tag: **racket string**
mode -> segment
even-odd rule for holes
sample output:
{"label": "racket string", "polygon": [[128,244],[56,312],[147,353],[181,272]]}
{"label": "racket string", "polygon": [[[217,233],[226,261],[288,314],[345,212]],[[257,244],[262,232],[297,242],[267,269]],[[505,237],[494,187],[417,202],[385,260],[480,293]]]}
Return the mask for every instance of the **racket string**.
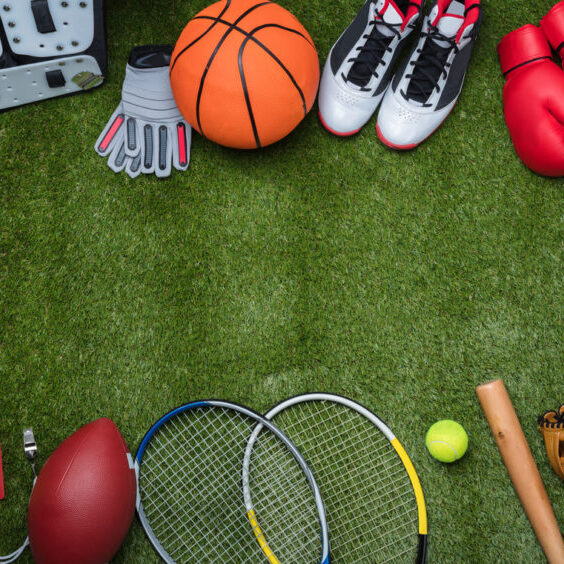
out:
{"label": "racket string", "polygon": [[326,507],[334,561],[358,562],[393,561],[407,554],[415,555],[417,549],[418,513],[411,481],[401,460],[387,437],[368,419],[340,404],[316,401],[291,405],[272,419],[290,436],[305,457],[318,481]]}
{"label": "racket string", "polygon": [[[241,488],[241,469],[244,447],[256,423],[240,413],[214,409],[200,409],[196,414],[187,412],[173,418],[156,433],[146,450],[140,472],[140,488],[143,510],[158,541],[175,561],[233,561],[234,554],[240,554],[236,561],[257,563],[265,559],[253,535],[245,510]],[[261,433],[260,448],[253,455],[250,477],[256,513],[260,516],[259,524],[273,543],[283,562],[314,562],[321,552],[319,519],[310,484],[288,448],[272,434]]]}
{"label": "racket string", "polygon": [[[153,503],[145,503],[147,514],[152,506],[157,510],[162,518],[159,529],[159,521],[155,524],[154,529],[162,544],[169,546],[173,537],[182,542],[187,529],[185,525],[187,513],[183,508],[183,504],[178,500],[172,505],[168,500],[172,499],[170,486],[156,497],[145,489],[147,501],[152,499]],[[159,437],[165,448],[155,450],[159,453],[169,452],[173,453],[162,460],[167,463],[169,484],[181,481],[188,477],[183,465],[178,465],[178,470],[170,472],[172,463],[182,460],[180,449],[171,444],[175,437],[167,426]],[[145,471],[146,478],[156,476],[151,470],[154,460],[152,455],[155,449],[153,449],[147,453]],[[206,501],[203,496],[193,495],[192,502]],[[172,421],[171,426],[176,434],[181,431],[176,423]],[[164,526],[171,533],[167,536],[163,536],[161,530]],[[157,501],[166,508],[167,512],[159,511],[160,506]],[[195,493],[200,494],[205,490],[196,488]],[[170,514],[174,515],[174,519],[167,518]],[[183,457],[187,454],[182,452]]]}
{"label": "racket string", "polygon": [[[260,453],[269,446],[263,442],[254,448],[250,463],[250,490],[253,500],[257,500],[254,507],[259,523],[268,523],[268,530],[276,532],[279,528],[284,531],[284,536],[291,540],[298,545],[315,543],[319,547],[314,531],[319,525],[310,500],[311,493],[307,479],[299,480],[289,479],[292,475],[294,465],[289,457],[275,461]],[[303,527],[296,527],[295,518],[289,515],[286,509],[286,500],[292,500],[293,511],[301,513],[303,517],[300,521]]]}
{"label": "racket string", "polygon": [[[234,479],[238,475],[239,465],[238,461],[226,466],[225,462],[220,462],[217,456],[221,451],[220,447],[221,435],[209,437],[204,427],[198,432],[190,427],[192,442],[195,446],[190,450],[195,452],[186,451],[184,443],[181,448],[171,446],[171,443],[188,431],[186,424],[181,429],[179,423],[185,420],[182,416],[170,421],[170,426],[164,427],[162,437],[163,439],[170,435],[161,452],[172,450],[176,457],[168,457],[168,463],[172,460],[177,463],[183,459],[190,459],[198,452],[200,464],[204,467],[209,464],[208,459],[201,457],[206,453],[214,455],[214,471],[220,470],[221,475]],[[214,494],[218,489],[219,482],[214,482],[209,474],[200,474],[198,483],[192,488],[190,501],[192,506],[202,507],[200,514],[200,525],[202,534],[210,536],[215,533],[214,523],[208,524],[202,518],[205,514],[204,508],[208,507],[210,502],[217,498]],[[181,509],[186,506],[185,498],[179,498],[174,506],[175,520],[166,519],[160,526],[168,529],[170,535],[159,539],[163,545],[170,545],[172,537],[177,537],[182,545],[171,551],[171,556],[186,547],[185,539],[176,528],[180,523],[190,523],[191,514]],[[170,497],[171,491],[177,490],[178,478],[185,482],[185,478],[194,477],[177,471],[171,473],[168,465],[167,476],[173,487],[166,490],[166,497],[161,496],[160,501],[169,506],[166,499]],[[223,513],[214,513],[214,520],[221,518],[223,522],[237,522],[242,520],[242,512],[231,511],[225,512],[228,506],[223,504],[222,509]],[[228,430],[218,417],[215,422],[214,431],[221,433],[229,432],[230,442],[238,436],[233,434],[234,429],[232,425]],[[196,446],[204,439],[201,434],[205,434],[211,449],[203,451]],[[240,440],[246,439],[246,433],[240,431]],[[228,538],[229,529],[222,532]],[[186,465],[179,464],[179,468],[186,468]],[[238,419],[240,414],[235,414]],[[193,541],[198,539],[192,537]],[[183,528],[187,529],[188,525]]]}

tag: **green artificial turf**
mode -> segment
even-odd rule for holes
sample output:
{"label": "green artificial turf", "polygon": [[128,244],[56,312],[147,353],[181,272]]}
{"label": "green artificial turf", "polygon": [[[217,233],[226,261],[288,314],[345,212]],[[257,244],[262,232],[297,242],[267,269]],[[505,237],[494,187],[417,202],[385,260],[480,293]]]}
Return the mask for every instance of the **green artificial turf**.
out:
{"label": "green artificial turf", "polygon": [[[134,452],[151,422],[180,403],[210,397],[236,400],[262,412],[289,395],[318,390],[340,393],[362,402],[382,417],[400,437],[420,474],[429,512],[429,561],[434,562],[542,562],[542,552],[514,492],[474,393],[476,384],[499,377],[505,380],[560,523],[564,523],[564,484],[550,468],[535,418],[564,401],[563,295],[564,188],[562,179],[546,179],[527,170],[514,152],[502,115],[502,85],[495,47],[503,35],[527,22],[537,23],[550,6],[543,0],[483,0],[484,20],[461,98],[445,124],[418,149],[400,154],[385,147],[377,140],[373,119],[357,137],[341,140],[324,131],[314,109],[292,135],[265,150],[244,152],[222,148],[194,134],[190,171],[162,180],[114,175],[94,152],[93,144],[118,102],[129,49],[138,44],[174,42],[186,22],[208,3],[163,0],[113,1],[106,6],[110,68],[105,86],[88,94],[26,106],[0,115],[0,180],[2,201],[0,223],[0,428],[7,496],[0,504],[0,555],[13,551],[26,535],[25,514],[32,477],[21,449],[21,428],[32,425],[39,443],[41,463],[76,428],[102,415],[114,419]],[[284,0],[313,36],[322,64],[332,44],[360,8],[362,0]],[[458,420],[469,430],[470,448],[464,460],[445,466],[431,458],[423,444],[427,427],[442,417]],[[159,561],[136,521],[115,562],[154,562]]]}

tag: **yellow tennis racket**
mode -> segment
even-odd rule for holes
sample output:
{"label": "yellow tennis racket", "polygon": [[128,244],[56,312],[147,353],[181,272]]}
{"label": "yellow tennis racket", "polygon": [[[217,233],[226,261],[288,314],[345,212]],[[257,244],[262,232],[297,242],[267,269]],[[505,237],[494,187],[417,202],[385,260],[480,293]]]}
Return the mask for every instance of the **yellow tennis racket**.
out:
{"label": "yellow tennis racket", "polygon": [[[298,396],[284,401],[265,414],[265,418],[274,422],[296,445],[314,474],[325,505],[331,546],[331,561],[335,563],[425,562],[427,542],[427,518],[424,497],[418,476],[410,459],[402,445],[385,423],[362,405],[343,397],[330,394],[319,393]],[[247,446],[246,457],[256,448],[262,429],[256,428]]]}

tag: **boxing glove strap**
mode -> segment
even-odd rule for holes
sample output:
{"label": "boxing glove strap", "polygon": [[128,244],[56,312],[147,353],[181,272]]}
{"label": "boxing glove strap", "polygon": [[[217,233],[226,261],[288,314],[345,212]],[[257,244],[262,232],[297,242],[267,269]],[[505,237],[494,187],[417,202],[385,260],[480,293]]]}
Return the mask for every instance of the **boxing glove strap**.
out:
{"label": "boxing glove strap", "polygon": [[563,0],[552,7],[546,15],[541,19],[540,26],[549,43],[559,54],[562,57],[564,49],[564,0]]}
{"label": "boxing glove strap", "polygon": [[503,75],[506,77],[512,71],[524,65],[543,59],[551,59],[552,55],[550,47],[541,29],[531,24],[527,24],[504,36],[498,45],[497,49]]}

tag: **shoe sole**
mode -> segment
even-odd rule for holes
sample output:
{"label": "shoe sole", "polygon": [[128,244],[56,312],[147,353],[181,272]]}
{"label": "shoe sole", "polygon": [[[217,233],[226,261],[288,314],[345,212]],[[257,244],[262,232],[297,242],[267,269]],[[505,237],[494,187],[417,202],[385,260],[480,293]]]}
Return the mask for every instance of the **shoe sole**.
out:
{"label": "shoe sole", "polygon": [[[418,143],[403,145],[398,145],[391,142],[386,139],[383,135],[377,123],[376,128],[377,135],[380,141],[385,145],[390,148],[397,150],[407,150],[412,149],[416,147],[425,140],[425,139]],[[433,131],[432,133],[429,135],[432,135]]]}
{"label": "shoe sole", "polygon": [[360,131],[361,131],[362,127],[359,128],[355,130],[348,132],[340,132],[333,129],[325,122],[321,114],[321,112],[318,112],[319,119],[326,130],[335,135],[341,137],[349,137],[354,135]]}

